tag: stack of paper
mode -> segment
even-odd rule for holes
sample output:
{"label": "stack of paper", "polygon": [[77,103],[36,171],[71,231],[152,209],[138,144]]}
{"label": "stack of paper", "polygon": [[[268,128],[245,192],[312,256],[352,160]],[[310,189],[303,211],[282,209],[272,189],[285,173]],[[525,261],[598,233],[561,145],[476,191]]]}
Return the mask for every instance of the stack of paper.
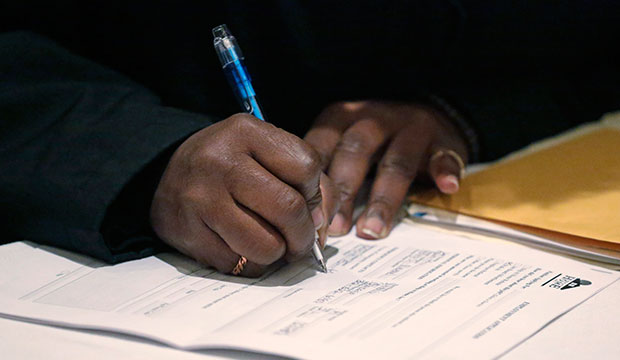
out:
{"label": "stack of paper", "polygon": [[235,349],[309,359],[495,358],[536,333],[547,324],[617,280],[618,273],[512,244],[482,242],[401,223],[385,241],[365,241],[350,235],[333,241],[327,249],[329,273],[318,272],[312,259],[285,266],[259,279],[245,279],[219,274],[177,254],[170,254],[109,266],[85,257],[30,243],[14,243],[0,247],[0,312],[2,316],[79,328],[97,329],[140,336],[185,349]]}
{"label": "stack of paper", "polygon": [[620,260],[620,180],[620,131],[612,127],[604,127],[591,130],[545,148],[521,156],[511,157],[490,166],[486,169],[472,174],[464,179],[460,190],[457,194],[448,196],[432,191],[413,197],[413,201],[435,207],[490,220],[578,249],[597,253]]}

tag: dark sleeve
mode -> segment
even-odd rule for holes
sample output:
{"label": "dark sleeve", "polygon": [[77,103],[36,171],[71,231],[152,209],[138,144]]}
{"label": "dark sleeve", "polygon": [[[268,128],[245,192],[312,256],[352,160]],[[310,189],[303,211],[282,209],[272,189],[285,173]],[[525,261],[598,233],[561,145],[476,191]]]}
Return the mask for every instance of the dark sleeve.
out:
{"label": "dark sleeve", "polygon": [[597,121],[607,112],[620,110],[620,68],[600,65],[595,70],[589,67],[579,70],[581,74],[550,78],[543,76],[518,78],[518,74],[510,73],[495,79],[484,79],[466,78],[451,82],[442,93],[449,104],[455,108],[475,131],[479,146],[479,161],[492,161],[541,139],[551,137],[587,122]]}
{"label": "dark sleeve", "polygon": [[26,239],[84,253],[109,262],[117,262],[148,255],[163,247],[148,229],[148,210],[153,192],[169,157],[177,144],[192,133],[209,124],[209,120],[203,116],[161,106],[157,97],[142,87],[114,72],[63,50],[53,42],[29,33],[0,34],[0,222],[3,233],[3,242]]}

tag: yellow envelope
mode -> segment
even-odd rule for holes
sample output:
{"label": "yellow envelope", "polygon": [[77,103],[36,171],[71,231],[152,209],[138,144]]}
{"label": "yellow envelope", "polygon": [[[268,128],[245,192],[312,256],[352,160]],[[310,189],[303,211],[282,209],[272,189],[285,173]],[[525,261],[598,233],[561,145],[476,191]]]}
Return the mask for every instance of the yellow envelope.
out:
{"label": "yellow envelope", "polygon": [[413,197],[413,201],[469,215],[569,234],[581,237],[620,244],[620,131],[612,128],[602,128],[545,149],[520,157],[499,162],[482,171],[470,175],[463,179],[459,192],[451,197],[433,191]]}

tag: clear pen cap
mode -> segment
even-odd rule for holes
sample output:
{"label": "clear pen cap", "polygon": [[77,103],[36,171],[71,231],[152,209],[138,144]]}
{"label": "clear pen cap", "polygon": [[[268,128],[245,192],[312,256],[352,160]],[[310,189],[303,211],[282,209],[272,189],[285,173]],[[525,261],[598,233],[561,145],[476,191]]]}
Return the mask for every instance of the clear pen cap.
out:
{"label": "clear pen cap", "polygon": [[214,38],[214,46],[219,59],[223,67],[237,60],[243,60],[244,58],[240,48],[234,36],[230,32],[225,24],[213,27],[212,31]]}

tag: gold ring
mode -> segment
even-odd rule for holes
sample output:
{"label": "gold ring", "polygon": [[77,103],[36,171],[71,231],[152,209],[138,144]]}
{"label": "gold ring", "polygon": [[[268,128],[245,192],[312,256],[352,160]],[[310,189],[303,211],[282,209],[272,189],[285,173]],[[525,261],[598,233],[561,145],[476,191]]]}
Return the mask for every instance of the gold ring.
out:
{"label": "gold ring", "polygon": [[247,262],[247,260],[244,256],[240,256],[239,259],[236,264],[231,273],[233,274],[231,275],[238,275],[243,271],[244,267]]}
{"label": "gold ring", "polygon": [[431,162],[437,159],[442,156],[446,155],[451,157],[458,164],[459,168],[459,179],[460,179],[464,178],[465,174],[465,164],[463,160],[460,155],[456,152],[452,150],[444,149],[439,149],[430,157],[429,162]]}

